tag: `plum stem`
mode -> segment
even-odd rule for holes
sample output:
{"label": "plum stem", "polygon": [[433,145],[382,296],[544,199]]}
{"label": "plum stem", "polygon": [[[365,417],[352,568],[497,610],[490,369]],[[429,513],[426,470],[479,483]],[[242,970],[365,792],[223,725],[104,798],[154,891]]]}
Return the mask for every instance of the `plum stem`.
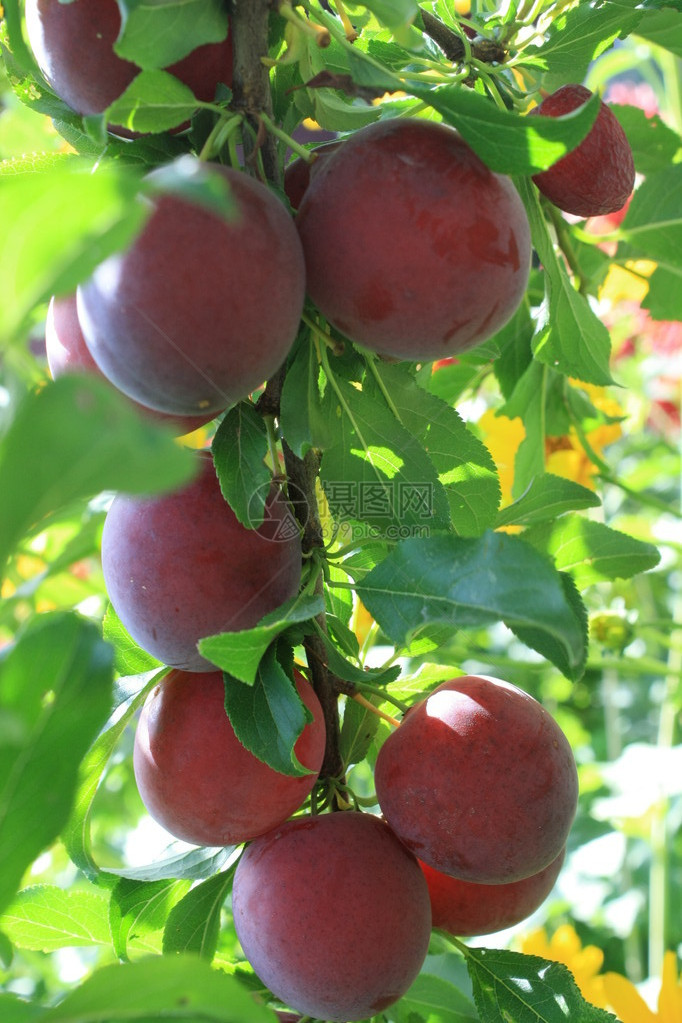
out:
{"label": "plum stem", "polygon": [[317,46],[321,48],[325,48],[329,46],[331,42],[331,36],[329,30],[323,26],[302,17],[292,8],[290,0],[284,0],[278,7],[278,14],[299,30],[313,38]]}
{"label": "plum stem", "polygon": [[382,710],[365,697],[361,692],[355,692],[351,698],[366,709],[370,711],[395,727],[399,727],[401,721]]}

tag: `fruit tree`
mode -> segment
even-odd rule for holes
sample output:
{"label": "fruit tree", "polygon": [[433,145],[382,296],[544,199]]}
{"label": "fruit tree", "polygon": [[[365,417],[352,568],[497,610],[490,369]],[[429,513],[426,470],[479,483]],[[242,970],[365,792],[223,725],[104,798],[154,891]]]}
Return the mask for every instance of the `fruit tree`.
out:
{"label": "fruit tree", "polygon": [[[2,0],[0,34],[0,1011],[2,1023],[355,1021],[473,1023],[636,1023],[646,1015],[633,984],[663,976],[661,1006],[682,1005],[673,952],[682,945],[681,761],[682,651],[680,448],[682,109],[682,14],[677,0]],[[568,933],[574,956],[558,954]]]}

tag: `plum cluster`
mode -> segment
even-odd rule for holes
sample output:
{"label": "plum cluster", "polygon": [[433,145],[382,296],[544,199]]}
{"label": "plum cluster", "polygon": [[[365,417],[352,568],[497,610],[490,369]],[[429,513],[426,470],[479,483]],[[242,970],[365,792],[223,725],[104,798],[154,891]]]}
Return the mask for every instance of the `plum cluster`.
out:
{"label": "plum cluster", "polygon": [[[576,765],[566,738],[542,705],[512,684],[478,675],[447,680],[408,711],[376,755],[375,781],[379,813],[301,814],[322,770],[326,738],[324,715],[314,688],[297,668],[291,680],[308,716],[293,753],[307,774],[282,775],[244,748],[224,711],[225,677],[197,651],[202,636],[251,628],[301,589],[302,550],[298,527],[282,494],[273,483],[259,529],[246,529],[225,501],[209,453],[198,453],[194,481],[174,493],[147,498],[115,497],[102,536],[102,566],[110,601],[134,640],[171,670],[149,695],[136,729],[133,770],[147,811],[176,838],[212,847],[247,843],[233,879],[233,915],[241,947],[259,977],[283,1003],[309,1016],[345,1022],[373,1016],[402,996],[420,971],[434,926],[459,936],[492,933],[526,918],[547,897],[561,868],[578,796]],[[77,370],[102,375],[142,412],[184,434],[248,397],[284,365],[298,332],[306,294],[335,332],[373,353],[400,360],[429,361],[456,355],[494,335],[514,314],[527,288],[531,254],[529,220],[511,180],[490,170],[451,127],[432,121],[404,118],[379,121],[317,150],[311,162],[293,161],[284,176],[289,207],[263,182],[216,162],[202,167],[232,198],[233,216],[157,187],[159,171],[149,175],[149,216],[132,246],[104,260],[73,295],[52,299],[45,329],[51,375]],[[140,70],[113,52],[121,24],[117,0],[26,0],[26,26],[37,61],[55,92],[84,116],[103,112]],[[622,207],[635,182],[631,152],[615,118],[604,104],[584,143],[534,180],[550,201],[571,214],[587,216]],[[213,99],[217,84],[230,82],[232,57],[229,39],[201,48],[170,69],[201,99]],[[582,104],[590,93],[571,85],[544,100],[538,112],[558,117]]]}

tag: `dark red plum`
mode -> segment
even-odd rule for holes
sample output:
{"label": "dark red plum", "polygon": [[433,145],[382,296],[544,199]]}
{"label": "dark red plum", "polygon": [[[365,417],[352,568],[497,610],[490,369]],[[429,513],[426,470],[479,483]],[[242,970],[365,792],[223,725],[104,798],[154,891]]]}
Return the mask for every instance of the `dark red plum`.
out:
{"label": "dark red plum", "polygon": [[262,183],[234,169],[213,165],[209,173],[223,176],[233,194],[237,219],[228,220],[215,211],[168,192],[155,199],[151,214],[131,248],[107,258],[78,290],[78,313],[85,340],[97,365],[112,383],[139,403],[176,416],[215,413],[248,396],[279,369],[297,335],[304,298],[305,276],[303,256],[292,218],[282,202]]}
{"label": "dark red plum", "polygon": [[439,871],[462,880],[486,884],[505,884],[530,877],[549,866],[564,848],[577,808],[578,784],[575,760],[565,735],[545,708],[527,693],[507,682],[482,676],[465,676],[442,683],[427,698],[409,710],[398,728],[390,734],[378,753],[375,772],[376,793],[383,813],[393,830],[420,860]]}
{"label": "dark red plum", "polygon": [[[95,362],[85,342],[78,318],[76,297],[74,293],[68,296],[51,299],[46,319],[45,335],[46,353],[50,374],[54,380],[66,373],[80,372],[94,375],[103,380],[107,380]],[[180,435],[190,433],[214,419],[213,413],[201,416],[172,416],[148,408],[125,396],[127,401],[142,415],[161,424],[171,427]]]}
{"label": "dark red plum", "polygon": [[565,848],[556,859],[541,871],[521,880],[505,884],[483,884],[465,881],[449,876],[423,863],[421,865],[427,881],[432,909],[433,927],[442,929],[455,936],[462,937],[490,934],[513,926],[530,916],[546,899],[552,890],[565,859]]}
{"label": "dark red plum", "polygon": [[[69,3],[62,3],[57,0],[26,0],[26,24],[28,39],[37,62],[46,79],[58,96],[80,115],[95,115],[101,113],[122,94],[141,70],[137,65],[118,56],[113,48],[121,28],[121,15],[117,0],[73,0]],[[180,61],[165,69],[189,87],[199,100],[210,101],[214,98],[216,87],[221,82],[229,86],[232,79],[232,47],[229,34],[225,41],[199,46]]]}
{"label": "dark red plum", "polygon": [[145,704],[136,730],[134,750],[134,771],[140,795],[150,815],[176,837],[193,844],[215,846],[238,844],[256,837],[281,824],[302,805],[314,785],[321,766],[325,747],[325,728],[321,705],[310,684],[299,672],[295,677],[297,692],[313,716],[297,740],[294,751],[299,762],[313,773],[292,777],[277,772],[250,753],[237,738],[224,709],[224,684],[222,671],[198,674],[173,670],[157,685]]}
{"label": "dark red plum", "polygon": [[510,319],[525,292],[530,268],[530,231],[524,207],[510,179],[491,172],[453,129],[439,123],[415,119],[394,119],[367,125],[345,140],[314,173],[302,199],[296,221],[305,254],[308,294],[332,326],[365,348],[396,359],[431,360],[452,356],[489,338]]}
{"label": "dark red plum", "polygon": [[[635,182],[635,168],[632,150],[622,127],[614,114],[602,100],[597,117],[588,134],[578,146],[544,171],[534,176],[533,180],[541,192],[559,209],[580,217],[589,217],[617,212],[625,206],[633,190]],[[531,113],[552,117],[562,116],[576,109],[592,97],[592,92],[580,84],[570,84],[562,87],[544,99]]]}
{"label": "dark red plum", "polygon": [[144,498],[119,495],[114,498],[105,520],[102,539],[102,566],[108,595],[123,624],[139,645],[168,666],[195,672],[216,670],[197,650],[198,639],[217,633],[253,628],[263,616],[297,594],[301,575],[301,545],[293,514],[274,485],[266,503],[266,519],[257,531],[244,527],[223,498],[211,457],[199,452],[200,473],[189,485],[173,493]]}
{"label": "dark red plum", "polygon": [[240,860],[235,875],[232,900],[235,927],[244,953],[261,980],[284,1004],[305,1015],[330,1021],[361,1020],[381,1012],[403,995],[419,973],[427,951],[431,929],[431,915],[427,884],[417,861],[382,820],[368,814],[349,811],[293,819],[251,843]]}

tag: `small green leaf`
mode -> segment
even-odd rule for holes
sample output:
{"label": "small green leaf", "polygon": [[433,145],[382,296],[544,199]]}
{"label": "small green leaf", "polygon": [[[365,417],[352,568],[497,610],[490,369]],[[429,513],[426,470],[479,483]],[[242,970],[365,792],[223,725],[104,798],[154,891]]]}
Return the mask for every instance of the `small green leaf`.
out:
{"label": "small green leaf", "polygon": [[421,973],[406,993],[392,1009],[391,1014],[397,1023],[413,1023],[415,1016],[423,1023],[479,1023],[479,1018],[474,1005],[455,985],[440,977]]}
{"label": "small green leaf", "polygon": [[377,402],[373,385],[369,382],[366,390],[359,390],[340,378],[335,381],[330,408],[330,430],[335,434],[335,443],[327,449],[323,457],[320,478],[333,517],[338,524],[357,522],[363,535],[393,538],[447,529],[449,524],[449,509],[446,495],[433,463],[417,438],[402,425],[386,404]]}
{"label": "small green leaf", "polygon": [[213,439],[212,452],[222,494],[241,523],[249,529],[257,529],[263,524],[265,502],[270,490],[273,475],[264,461],[268,451],[267,429],[263,418],[249,401],[243,401],[226,413]]}
{"label": "small green leaf", "polygon": [[658,266],[649,279],[649,286],[648,291],[642,302],[642,307],[648,310],[654,319],[671,321],[682,320],[682,266],[674,268]]}
{"label": "small green leaf", "polygon": [[303,457],[310,447],[324,449],[332,442],[328,424],[328,416],[323,409],[323,402],[329,402],[328,394],[323,400],[320,390],[320,371],[313,346],[307,336],[297,350],[285,377],[280,404],[280,427],[289,447],[299,457]]}
{"label": "small green leaf", "polygon": [[210,962],[215,955],[220,928],[222,907],[231,888],[235,866],[231,867],[209,878],[191,889],[173,908],[169,914],[164,931],[163,942],[163,953],[168,954],[187,952],[195,953]]}
{"label": "small green leaf", "polygon": [[294,752],[294,746],[309,717],[309,712],[299,697],[294,684],[283,670],[271,646],[261,660],[254,684],[248,685],[233,677],[225,676],[225,708],[237,738],[254,756],[280,773],[294,777],[309,774],[308,769],[299,764]]}
{"label": "small green leaf", "polygon": [[255,628],[238,632],[227,632],[204,638],[199,643],[199,649],[204,657],[247,685],[252,685],[256,679],[258,666],[269,645],[291,625],[307,621],[324,610],[324,602],[322,597],[301,595],[288,601],[279,608],[265,616]]}
{"label": "small green leaf", "polygon": [[619,38],[623,38],[636,28],[642,17],[642,11],[636,10],[637,0],[621,0],[621,2],[599,4],[581,3],[553,17],[544,41],[539,47],[529,46],[525,54],[531,64],[548,72],[552,82],[552,88],[556,84],[582,81],[590,64]]}
{"label": "small green leaf", "polygon": [[112,645],[115,651],[115,666],[118,673],[123,676],[137,675],[160,668],[162,664],[155,658],[136,643],[124,627],[113,606],[109,603],[105,612],[103,620],[103,638]]}
{"label": "small green leaf", "polygon": [[580,143],[592,127],[599,108],[599,97],[592,97],[583,107],[561,117],[523,116],[498,107],[490,100],[471,89],[460,85],[439,87],[431,89],[406,85],[407,90],[436,109],[448,124],[453,125],[485,164],[493,171],[504,174],[531,175],[545,169]]}
{"label": "small green leaf", "polygon": [[150,70],[140,72],[126,89],[105,111],[107,123],[121,126],[137,132],[159,133],[175,127],[190,119],[199,104],[191,89],[173,75],[161,70]]}
{"label": "small green leaf", "polygon": [[38,1020],[42,1019],[42,1015],[44,1011],[43,1007],[32,1004],[25,1001],[17,996],[7,993],[0,992],[0,1017],[4,1023],[33,1023]]}
{"label": "small green leaf", "polygon": [[242,1023],[277,1023],[274,1013],[255,1000],[236,978],[215,970],[196,956],[179,954],[175,956],[157,956],[134,963],[108,965],[98,969],[41,1016],[42,1023],[115,1023],[147,1021],[151,1018],[170,1018],[190,1023]]}
{"label": "small green leaf", "polygon": [[586,1002],[569,970],[563,964],[511,951],[485,948],[472,948],[457,942],[466,959],[469,972],[473,983],[476,1006],[482,1019],[489,1023],[563,1023],[569,1020],[578,1023],[616,1023],[616,1018],[609,1013]]}
{"label": "small green leaf", "polygon": [[92,888],[65,890],[54,885],[40,884],[21,890],[2,915],[2,928],[17,948],[47,952],[68,947],[111,946],[111,939],[108,923],[108,900],[105,894]]}
{"label": "small green leaf", "polygon": [[118,0],[122,13],[122,28],[114,47],[118,55],[146,69],[162,68],[179,61],[198,46],[223,41],[227,34],[228,22],[226,10],[221,0],[156,0],[152,3],[141,0]]}
{"label": "small green leaf", "polygon": [[170,432],[141,418],[126,399],[107,384],[91,375],[66,375],[26,397],[18,408],[11,424],[0,443],[0,571],[12,549],[24,533],[40,524],[46,517],[75,501],[90,497],[104,490],[121,490],[131,493],[148,493],[178,487],[189,480],[196,467],[192,453],[176,444]]}
{"label": "small green leaf", "polygon": [[[72,810],[61,835],[62,840],[73,863],[94,881],[101,872],[93,859],[90,832],[90,820],[92,805],[104,771],[125,729],[157,681],[160,673],[152,673],[151,678],[140,680],[139,690],[123,711],[118,713],[113,724],[99,735],[94,743],[81,760]],[[163,667],[162,674],[167,670]]]}
{"label": "small green leaf", "polygon": [[[402,424],[424,446],[446,492],[453,526],[458,535],[469,536],[479,535],[493,524],[499,503],[500,489],[494,463],[485,445],[471,433],[455,409],[419,386],[409,372],[402,367],[383,363],[375,363],[376,371]],[[379,388],[373,386],[370,378],[366,387],[377,403],[383,400]]]}
{"label": "small green leaf", "polygon": [[657,113],[649,117],[640,107],[610,104],[610,109],[617,118],[626,135],[632,150],[637,172],[645,175],[666,169],[670,166],[682,143],[680,136],[665,123]]}
{"label": "small green leaf", "polygon": [[174,852],[172,843],[169,847],[170,854],[149,864],[120,869],[109,869],[107,873],[137,881],[152,882],[166,880],[177,880],[186,879],[194,881],[209,877],[222,868],[234,851],[234,847],[199,847],[187,849],[184,843],[176,843],[179,851]]}
{"label": "small green leaf", "polygon": [[649,175],[635,192],[620,230],[626,243],[622,254],[620,245],[618,254],[636,258],[646,257],[678,270],[682,267],[682,164],[676,164],[671,167]]}
{"label": "small green leaf", "polygon": [[145,935],[162,930],[173,907],[189,890],[191,881],[185,880],[175,880],[142,881],[121,878],[112,890],[109,911],[109,920],[114,951],[119,959],[123,960],[127,958],[129,941],[144,939]]}
{"label": "small green leaf", "polygon": [[576,515],[568,515],[554,522],[548,522],[535,526],[525,533],[525,539],[537,549],[551,555],[560,570],[570,572],[579,587],[584,587],[595,582],[607,579],[629,578],[639,573],[654,568],[660,560],[660,554],[654,545],[639,540],[596,521]]}
{"label": "small green leaf", "polygon": [[568,511],[600,506],[601,502],[594,492],[570,480],[548,473],[543,473],[534,477],[524,493],[515,501],[500,511],[497,518],[496,526],[519,525],[525,526],[554,519]]}
{"label": "small green leaf", "polygon": [[558,258],[538,198],[537,191],[529,180],[520,180],[518,184],[529,218],[534,246],[544,268],[545,300],[539,314],[533,348],[535,358],[566,375],[576,377],[585,382],[601,385],[613,382],[609,369],[610,337],[607,329],[590,306],[585,296],[576,290],[568,276],[563,263]]}
{"label": "small green leaf", "polygon": [[[349,697],[345,702],[344,708],[339,747],[342,760],[346,767],[360,763],[364,760],[377,732],[381,720],[379,716]],[[378,704],[381,698],[371,695],[367,697],[372,702]]]}
{"label": "small green leaf", "polygon": [[12,340],[26,329],[32,309],[56,292],[70,292],[107,256],[130,243],[144,221],[148,211],[136,200],[138,179],[130,168],[112,163],[101,165],[94,173],[91,162],[74,156],[65,158],[62,163],[39,172],[0,177],[0,332],[0,345]]}
{"label": "small green leaf", "polygon": [[105,721],[111,705],[113,658],[111,650],[101,639],[96,626],[74,614],[54,612],[33,620],[0,665],[0,707],[2,711],[2,742],[0,746],[0,842],[0,912],[12,898],[26,869],[42,850],[55,839],[69,815],[74,798],[80,761]]}
{"label": "small green leaf", "polygon": [[674,0],[670,2],[662,4],[663,10],[645,11],[637,28],[637,34],[649,41],[673,53],[678,57],[682,57],[682,25],[679,8]]}
{"label": "small green leaf", "polygon": [[431,626],[449,626],[455,629],[481,626],[501,621],[518,634],[520,630],[546,637],[562,651],[560,668],[573,678],[579,677],[583,670],[586,648],[586,630],[571,601],[567,599],[561,577],[550,562],[517,537],[489,532],[479,539],[442,536],[409,539],[400,544],[358,584],[358,595],[389,638],[403,646]]}

